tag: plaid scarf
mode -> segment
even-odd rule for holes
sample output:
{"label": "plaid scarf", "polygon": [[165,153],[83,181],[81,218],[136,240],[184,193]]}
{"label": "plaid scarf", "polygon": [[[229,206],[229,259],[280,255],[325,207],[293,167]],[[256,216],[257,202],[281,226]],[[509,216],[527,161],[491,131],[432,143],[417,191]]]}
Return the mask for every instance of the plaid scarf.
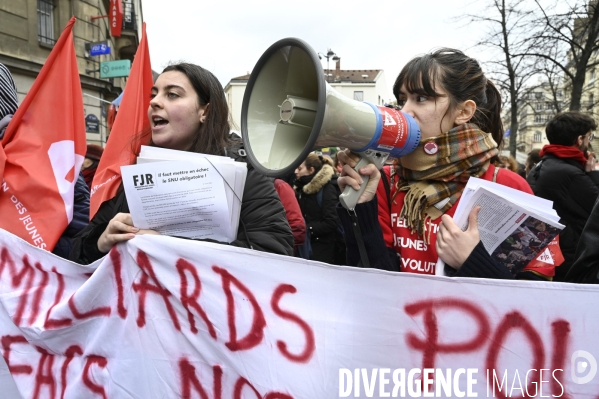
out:
{"label": "plaid scarf", "polygon": [[[426,228],[430,221],[439,218],[457,202],[470,176],[480,177],[487,171],[492,157],[498,154],[497,145],[490,134],[483,132],[475,124],[463,124],[440,136],[423,140],[413,152],[399,159],[397,170],[398,181],[396,194],[400,191],[407,191],[400,217],[407,219],[407,225],[429,244],[431,228]],[[437,146],[436,153],[430,154],[424,150]]]}

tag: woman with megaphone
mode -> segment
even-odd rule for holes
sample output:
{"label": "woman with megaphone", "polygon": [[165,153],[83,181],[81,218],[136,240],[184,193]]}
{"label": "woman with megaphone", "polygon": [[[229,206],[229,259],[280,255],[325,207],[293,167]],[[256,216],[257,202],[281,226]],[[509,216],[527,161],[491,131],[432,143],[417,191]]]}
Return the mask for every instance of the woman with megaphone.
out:
{"label": "woman with megaphone", "polygon": [[[166,67],[153,86],[148,113],[152,132],[144,132],[152,135],[150,145],[169,149],[230,157],[238,161],[245,161],[241,140],[230,134],[229,111],[223,89],[218,80],[212,73],[194,64],[180,63]],[[230,245],[255,249],[267,252],[289,255],[293,255],[293,236],[285,216],[285,212],[271,180],[257,171],[249,164],[242,201],[239,227],[236,239]],[[134,226],[122,185],[115,197],[103,203],[89,225],[76,237],[69,258],[81,264],[88,264],[105,255],[117,243],[132,239],[138,234],[159,234],[152,231],[142,231]]]}
{"label": "woman with megaphone", "polygon": [[362,244],[372,268],[426,274],[437,274],[435,268],[438,258],[445,262],[445,273],[452,276],[511,279],[546,279],[551,278],[535,271],[521,270],[509,270],[494,260],[481,243],[476,220],[481,207],[475,207],[469,216],[469,227],[463,232],[452,218],[465,185],[470,177],[476,177],[511,187],[532,194],[530,187],[522,177],[506,169],[496,168],[493,164],[501,147],[504,132],[501,120],[501,97],[495,85],[486,78],[478,62],[458,50],[444,48],[413,59],[400,71],[393,88],[400,110],[412,116],[420,126],[422,138],[417,148],[409,154],[396,160],[392,166],[384,166],[382,173],[371,163],[357,172],[353,169],[359,161],[359,156],[347,150],[337,155],[344,166],[338,182],[342,191],[348,185],[358,190],[362,181],[361,175],[370,176],[366,188],[358,200],[354,217],[360,229],[355,233],[351,217],[345,209],[339,209],[338,214],[343,224],[346,237],[348,265],[357,265],[361,258],[358,248]]}

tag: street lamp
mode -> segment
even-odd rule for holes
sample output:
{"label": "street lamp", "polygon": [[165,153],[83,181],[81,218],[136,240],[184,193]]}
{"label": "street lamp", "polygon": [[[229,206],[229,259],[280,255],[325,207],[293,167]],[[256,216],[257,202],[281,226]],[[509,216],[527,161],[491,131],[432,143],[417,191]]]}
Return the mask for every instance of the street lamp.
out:
{"label": "street lamp", "polygon": [[329,48],[326,54],[318,53],[319,59],[326,58],[327,62],[327,76],[326,81],[329,82],[330,69],[329,68],[329,60],[332,59],[333,61],[337,61],[341,59]]}

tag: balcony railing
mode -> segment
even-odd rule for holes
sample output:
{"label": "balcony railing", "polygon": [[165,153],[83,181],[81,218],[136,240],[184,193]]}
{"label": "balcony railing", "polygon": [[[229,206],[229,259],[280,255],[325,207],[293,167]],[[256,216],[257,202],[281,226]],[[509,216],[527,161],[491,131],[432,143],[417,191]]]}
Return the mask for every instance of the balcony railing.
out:
{"label": "balcony railing", "polygon": [[[136,31],[137,27],[134,8],[132,3],[124,3],[123,27],[124,30],[131,30]],[[129,11],[128,7],[130,7]]]}

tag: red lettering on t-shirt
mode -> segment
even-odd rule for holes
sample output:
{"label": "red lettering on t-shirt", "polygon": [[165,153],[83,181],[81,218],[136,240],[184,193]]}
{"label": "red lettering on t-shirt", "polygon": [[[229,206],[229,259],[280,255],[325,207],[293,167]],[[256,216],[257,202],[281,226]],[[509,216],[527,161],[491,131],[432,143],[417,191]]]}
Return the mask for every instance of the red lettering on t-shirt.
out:
{"label": "red lettering on t-shirt", "polygon": [[[146,322],[145,317],[145,311],[146,293],[149,292],[154,293],[162,297],[162,298],[176,330],[181,332],[181,327],[176,314],[168,296],[172,295],[168,290],[161,286],[156,276],[151,263],[147,255],[143,251],[138,251],[137,256],[137,263],[143,272],[139,283],[133,283],[133,290],[139,294],[139,300],[137,324],[140,327],[144,327]],[[151,278],[154,284],[151,284],[147,281]]]}
{"label": "red lettering on t-shirt", "polygon": [[271,301],[271,306],[275,314],[283,319],[293,322],[298,325],[305,335],[306,342],[304,350],[299,354],[292,354],[287,349],[287,344],[279,339],[277,342],[277,347],[284,357],[292,361],[300,363],[307,363],[313,354],[315,349],[315,343],[314,334],[311,328],[305,321],[295,314],[281,309],[279,303],[282,297],[286,293],[296,293],[297,291],[294,286],[287,284],[281,284],[274,291]]}
{"label": "red lettering on t-shirt", "polygon": [[[190,309],[193,308],[200,316],[208,328],[209,333],[212,338],[216,339],[216,332],[212,323],[203,309],[198,302],[201,290],[201,282],[197,271],[194,265],[183,259],[179,259],[176,264],[176,267],[179,274],[181,283],[180,287],[181,299],[182,304],[188,312],[188,318],[191,330],[194,334],[198,332],[198,330],[195,324],[195,319]],[[186,274],[186,270],[192,276],[194,283],[193,293],[189,294],[189,285]]]}
{"label": "red lettering on t-shirt", "polygon": [[[266,322],[262,311],[255,297],[249,289],[235,277],[226,270],[213,265],[213,270],[217,273],[221,275],[223,289],[226,295],[227,301],[227,312],[229,331],[229,341],[225,345],[232,351],[245,350],[250,349],[258,345],[263,338]],[[239,340],[237,337],[237,331],[235,321],[235,304],[233,294],[231,290],[231,285],[236,286],[239,291],[248,299],[254,311],[252,324],[250,330],[245,337]]]}

